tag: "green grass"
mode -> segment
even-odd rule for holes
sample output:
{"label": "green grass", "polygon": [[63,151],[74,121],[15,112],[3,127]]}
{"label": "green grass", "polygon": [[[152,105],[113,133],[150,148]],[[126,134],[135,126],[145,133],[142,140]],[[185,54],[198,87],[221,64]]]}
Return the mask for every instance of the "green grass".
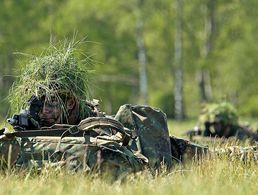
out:
{"label": "green grass", "polygon": [[[172,171],[168,173],[162,173],[156,177],[147,172],[139,173],[135,175],[130,175],[125,179],[112,182],[106,177],[102,178],[98,176],[91,175],[91,176],[81,173],[74,174],[63,171],[44,170],[41,174],[34,174],[28,171],[18,172],[9,171],[0,173],[0,194],[58,194],[104,194],[108,195],[119,194],[176,194],[205,194],[210,195],[214,194],[218,195],[225,194],[229,195],[242,194],[258,194],[258,165],[253,162],[245,164],[237,160],[233,161],[228,160],[224,157],[211,156],[198,162],[194,161],[184,165],[176,165]],[[172,134],[180,135],[186,129],[190,128],[194,123],[193,121],[187,122],[180,122],[170,121],[169,125]]]}
{"label": "green grass", "polygon": [[194,125],[195,127],[197,123],[196,124],[197,119],[195,120],[180,121],[172,120],[168,120],[168,124],[169,132],[172,136],[173,135],[181,137],[185,137],[186,130],[187,131],[191,129],[193,129]]}
{"label": "green grass", "polygon": [[0,176],[0,194],[86,194],[140,194],[257,194],[258,186],[257,165],[254,164],[247,166],[239,162],[232,162],[221,159],[210,159],[197,164],[197,163],[187,165],[184,167],[177,167],[172,172],[167,175],[163,174],[159,176],[154,177],[147,173],[143,173],[136,175],[132,175],[123,181],[110,182],[109,180],[98,177],[92,177],[77,173],[78,174],[69,174],[65,172],[61,172],[57,173],[53,172],[44,172],[37,176],[29,176],[29,174],[21,173],[16,174],[14,173]]}

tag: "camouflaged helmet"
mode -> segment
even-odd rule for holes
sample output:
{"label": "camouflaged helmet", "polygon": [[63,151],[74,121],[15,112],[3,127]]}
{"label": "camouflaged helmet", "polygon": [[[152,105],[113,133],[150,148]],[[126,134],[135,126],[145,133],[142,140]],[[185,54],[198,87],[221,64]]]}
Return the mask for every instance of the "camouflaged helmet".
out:
{"label": "camouflaged helmet", "polygon": [[56,44],[51,44],[40,56],[32,56],[22,70],[20,75],[10,91],[9,99],[11,104],[11,112],[18,112],[23,107],[27,105],[27,103],[31,96],[43,97],[47,100],[52,98],[56,98],[63,108],[63,98],[74,96],[79,103],[83,113],[84,109],[85,101],[89,96],[89,80],[90,72],[88,69],[88,62],[84,59],[79,61],[79,57],[82,55],[80,50],[77,48],[81,41],[69,41],[65,42],[60,42]]}
{"label": "camouflaged helmet", "polygon": [[216,122],[221,123],[225,125],[237,125],[238,123],[238,117],[237,112],[234,106],[230,103],[226,102],[221,102],[223,103],[213,104],[206,104],[203,108],[200,115],[199,120],[199,125],[202,125],[207,122],[212,123]]}

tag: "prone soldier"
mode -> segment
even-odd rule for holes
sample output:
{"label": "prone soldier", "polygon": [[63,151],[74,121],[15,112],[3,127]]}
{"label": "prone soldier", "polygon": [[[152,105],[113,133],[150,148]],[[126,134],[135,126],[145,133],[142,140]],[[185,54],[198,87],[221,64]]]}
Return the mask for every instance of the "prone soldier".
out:
{"label": "prone soldier", "polygon": [[258,132],[255,132],[246,126],[240,125],[238,121],[238,116],[236,110],[233,105],[227,102],[224,102],[216,104],[208,104],[203,108],[199,118],[199,123],[193,130],[189,130],[187,133],[191,140],[196,135],[208,137],[228,138],[233,137],[239,140],[249,139],[254,141],[258,141]]}
{"label": "prone soldier", "polygon": [[0,160],[7,162],[7,166],[24,167],[34,166],[40,168],[46,165],[66,167],[73,170],[82,170],[93,172],[108,170],[117,176],[141,170],[147,167],[152,170],[160,169],[161,164],[165,164],[169,170],[173,164],[173,158],[182,163],[187,153],[189,158],[193,158],[197,150],[199,154],[208,148],[174,137],[169,137],[166,116],[161,110],[142,105],[125,105],[120,108],[115,117],[109,116],[99,110],[97,100],[87,101],[89,77],[88,71],[82,68],[82,63],[75,58],[75,48],[69,44],[63,48],[51,47],[45,55],[32,59],[25,68],[20,78],[16,83],[10,95],[12,107],[18,109],[23,108],[21,112],[7,120],[14,128],[14,132],[0,130]]}

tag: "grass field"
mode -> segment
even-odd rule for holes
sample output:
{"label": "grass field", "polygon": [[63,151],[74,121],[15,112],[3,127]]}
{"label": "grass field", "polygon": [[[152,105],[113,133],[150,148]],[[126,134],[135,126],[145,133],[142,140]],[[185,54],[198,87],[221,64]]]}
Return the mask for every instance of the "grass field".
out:
{"label": "grass field", "polygon": [[[258,165],[253,162],[244,163],[237,160],[231,161],[223,157],[218,157],[214,156],[204,160],[190,162],[184,165],[176,165],[172,171],[168,173],[164,173],[154,176],[147,172],[148,171],[134,175],[130,175],[125,179],[112,182],[107,178],[79,173],[74,174],[63,171],[58,171],[45,170],[40,174],[36,174],[31,171],[17,173],[10,170],[0,174],[0,194],[61,194],[105,194],[109,195],[118,194],[190,194],[205,194],[210,195],[214,194],[218,195],[227,194],[225,195],[236,194],[258,194]],[[191,121],[187,122],[181,122],[169,121],[170,133],[179,136],[183,134],[183,130],[191,128],[195,123]]]}

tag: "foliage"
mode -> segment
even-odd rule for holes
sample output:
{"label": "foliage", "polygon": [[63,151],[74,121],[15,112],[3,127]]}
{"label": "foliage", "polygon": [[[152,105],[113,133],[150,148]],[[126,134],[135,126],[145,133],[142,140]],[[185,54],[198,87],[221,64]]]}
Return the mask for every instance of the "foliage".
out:
{"label": "foliage", "polygon": [[160,108],[165,114],[166,112],[167,118],[174,118],[174,104],[173,97],[171,93],[165,92],[167,93],[155,94],[157,95],[153,97],[152,104],[156,107]]}
{"label": "foliage", "polygon": [[[4,0],[0,8],[0,47],[1,51],[0,58],[0,92],[1,104],[0,113],[4,117],[8,106],[7,101],[4,100],[12,83],[19,74],[16,70],[25,65],[19,65],[19,60],[12,52],[37,53],[47,46],[50,40],[55,41],[71,35],[78,30],[78,37],[87,37],[91,42],[81,49],[84,54],[90,54],[95,63],[96,77],[97,84],[91,94],[95,97],[102,100],[104,108],[111,113],[118,109],[120,103],[137,103],[139,87],[136,36],[136,20],[139,9],[137,7],[137,0],[128,1],[122,0],[109,0],[104,2],[100,0],[92,1],[72,0],[56,1],[43,0],[39,2],[21,0],[18,5],[17,0]],[[198,87],[196,80],[196,73],[201,67],[205,67],[210,73],[210,82],[214,101],[218,102],[225,99],[234,103],[241,114],[256,116],[258,108],[255,100],[258,95],[257,75],[258,71],[257,64],[258,60],[256,43],[258,26],[256,19],[258,15],[255,9],[258,5],[256,0],[242,1],[238,0],[230,1],[215,1],[215,27],[211,51],[207,58],[203,57],[203,47],[205,40],[205,18],[207,13],[206,6],[207,1],[201,0],[185,0],[183,12],[183,30],[182,34],[183,40],[182,50],[185,78],[184,82],[185,108],[188,115],[197,117],[200,106]],[[144,18],[144,38],[147,57],[148,84],[150,104],[156,106],[155,97],[170,91],[173,96],[173,73],[175,25],[175,1],[167,0],[160,2],[150,0],[145,2],[142,9]],[[168,107],[164,101],[159,107]],[[168,109],[172,109],[173,99],[171,104]]]}

